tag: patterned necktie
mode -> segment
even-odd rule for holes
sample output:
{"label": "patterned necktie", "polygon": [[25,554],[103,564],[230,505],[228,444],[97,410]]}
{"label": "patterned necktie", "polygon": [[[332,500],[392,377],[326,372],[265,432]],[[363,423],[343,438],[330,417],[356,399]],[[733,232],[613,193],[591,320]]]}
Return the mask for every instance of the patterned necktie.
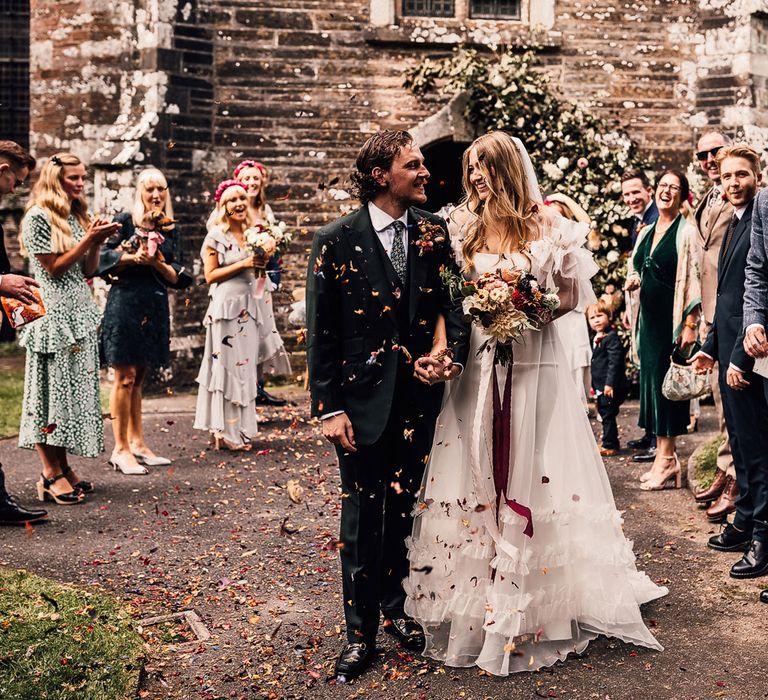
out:
{"label": "patterned necktie", "polygon": [[719,185],[714,185],[707,204],[708,209],[712,207],[717,202],[721,199],[722,192]]}
{"label": "patterned necktie", "polygon": [[738,217],[734,214],[731,219],[728,226],[724,239],[722,246],[722,251],[721,256],[724,260],[736,229],[738,225],[739,221]]}
{"label": "patterned necktie", "polygon": [[394,231],[394,237],[390,254],[390,258],[393,266],[401,282],[406,282],[406,257],[402,234],[405,230],[405,226],[402,221],[396,220],[390,226]]}

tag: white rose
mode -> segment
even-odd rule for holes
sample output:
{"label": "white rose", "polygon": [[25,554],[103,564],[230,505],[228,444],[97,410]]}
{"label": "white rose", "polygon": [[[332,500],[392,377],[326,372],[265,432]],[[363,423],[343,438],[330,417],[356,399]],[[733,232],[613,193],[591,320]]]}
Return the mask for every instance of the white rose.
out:
{"label": "white rose", "polygon": [[498,73],[494,73],[490,81],[493,86],[497,88],[501,88],[505,85],[505,81],[503,77]]}
{"label": "white rose", "polygon": [[595,195],[593,194],[597,194],[599,190],[597,186],[593,184],[588,184],[584,186],[584,189],[585,193]]}
{"label": "white rose", "polygon": [[569,163],[569,159],[563,156],[558,159],[556,163],[557,167],[561,169],[561,170],[565,170],[568,167]]}
{"label": "white rose", "polygon": [[562,179],[564,173],[555,164],[547,162],[542,167],[546,175],[552,180],[556,181]]}
{"label": "white rose", "polygon": [[607,261],[613,263],[617,262],[619,259],[619,252],[615,250],[610,250],[605,256]]}

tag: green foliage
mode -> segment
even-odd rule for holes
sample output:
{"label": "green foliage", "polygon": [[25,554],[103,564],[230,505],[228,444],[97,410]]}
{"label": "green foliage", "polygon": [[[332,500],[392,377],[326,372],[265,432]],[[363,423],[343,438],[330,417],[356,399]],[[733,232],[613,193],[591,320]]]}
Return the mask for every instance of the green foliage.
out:
{"label": "green foliage", "polygon": [[64,700],[76,697],[80,700],[117,700],[133,696],[137,687],[143,651],[143,641],[134,628],[128,611],[117,601],[104,594],[57,583],[25,572],[0,569],[0,697],[17,700]]}
{"label": "green foliage", "polygon": [[2,369],[3,378],[0,384],[0,438],[5,438],[18,434],[21,413],[24,379],[24,368]]}
{"label": "green foliage", "polygon": [[696,454],[695,467],[695,475],[700,488],[707,488],[713,481],[717,472],[717,454],[723,439],[722,435],[718,435],[699,449]]}
{"label": "green foliage", "polygon": [[575,199],[590,215],[599,238],[590,242],[602,271],[592,280],[598,292],[602,292],[607,282],[620,283],[624,278],[629,247],[628,232],[620,223],[628,215],[621,201],[620,175],[628,166],[647,167],[647,163],[638,155],[637,146],[622,129],[591,113],[586,107],[558,99],[546,74],[536,68],[538,58],[530,51],[520,53],[510,49],[490,54],[481,54],[472,49],[459,48],[449,57],[439,60],[427,59],[409,73],[405,85],[419,96],[438,92],[451,95],[469,94],[466,117],[482,131],[506,130],[523,141],[535,166],[543,194],[559,191]]}

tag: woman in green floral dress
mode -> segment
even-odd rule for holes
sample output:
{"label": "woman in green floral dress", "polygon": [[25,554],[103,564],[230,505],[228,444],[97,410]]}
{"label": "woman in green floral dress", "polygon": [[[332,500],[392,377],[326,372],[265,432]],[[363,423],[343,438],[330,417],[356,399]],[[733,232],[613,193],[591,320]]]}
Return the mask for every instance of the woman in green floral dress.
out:
{"label": "woman in green floral dress", "polygon": [[22,225],[22,246],[30,258],[32,272],[39,283],[46,315],[21,329],[18,342],[26,349],[25,379],[19,447],[37,449],[42,465],[41,479],[37,485],[39,498],[65,505],[81,503],[85,494],[93,490],[92,483],[80,480],[68,464],[67,453],[93,458],[103,452],[103,429],[100,405],[97,330],[100,316],[85,279],[97,268],[101,243],[119,228],[118,224],[100,220],[89,221],[84,193],[85,165],[73,154],[58,153],[46,163],[34,188]]}

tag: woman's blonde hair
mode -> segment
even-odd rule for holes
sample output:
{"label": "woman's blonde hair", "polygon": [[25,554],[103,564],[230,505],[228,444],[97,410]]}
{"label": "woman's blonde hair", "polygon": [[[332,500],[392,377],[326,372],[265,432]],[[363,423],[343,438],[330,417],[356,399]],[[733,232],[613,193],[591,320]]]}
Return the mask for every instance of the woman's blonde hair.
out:
{"label": "woman's blonde hair", "polygon": [[157,168],[150,167],[143,170],[139,173],[136,184],[134,200],[131,212],[133,222],[135,226],[140,227],[147,213],[142,196],[147,185],[151,183],[158,185],[166,189],[166,200],[164,209],[164,213],[168,218],[173,219],[174,215],[168,183],[163,173]]}
{"label": "woman's blonde hair", "polygon": [[[87,201],[83,195],[71,202],[62,185],[65,167],[84,164],[80,158],[73,154],[64,152],[52,155],[42,168],[37,181],[32,189],[31,195],[25,211],[29,211],[33,206],[37,206],[47,214],[51,225],[51,248],[53,253],[62,253],[74,247],[75,243],[68,219],[71,214],[76,218],[84,230],[88,228],[89,222]],[[19,236],[22,252],[27,252]]]}
{"label": "woman's blonde hair", "polygon": [[[504,252],[524,248],[526,242],[530,240],[535,229],[531,221],[539,206],[530,193],[522,158],[513,139],[506,132],[499,131],[486,134],[476,139],[463,154],[463,186],[465,194],[461,204],[478,217],[471,225],[462,245],[462,254],[465,261],[465,272],[473,267],[474,256],[484,245],[486,231],[492,227],[501,233],[500,250]],[[470,183],[469,163],[470,153],[474,148],[481,173],[490,192],[485,202],[480,199],[474,186]]]}
{"label": "woman's blonde hair", "polygon": [[[245,195],[247,201],[247,191],[244,186],[238,185],[231,185],[222,193],[221,198],[208,220],[208,229],[215,228],[222,232],[226,232],[230,229],[229,218],[226,213],[226,203],[232,200],[237,193],[241,192]],[[251,215],[250,210],[247,210],[245,227],[247,228],[253,225],[253,221]]]}

